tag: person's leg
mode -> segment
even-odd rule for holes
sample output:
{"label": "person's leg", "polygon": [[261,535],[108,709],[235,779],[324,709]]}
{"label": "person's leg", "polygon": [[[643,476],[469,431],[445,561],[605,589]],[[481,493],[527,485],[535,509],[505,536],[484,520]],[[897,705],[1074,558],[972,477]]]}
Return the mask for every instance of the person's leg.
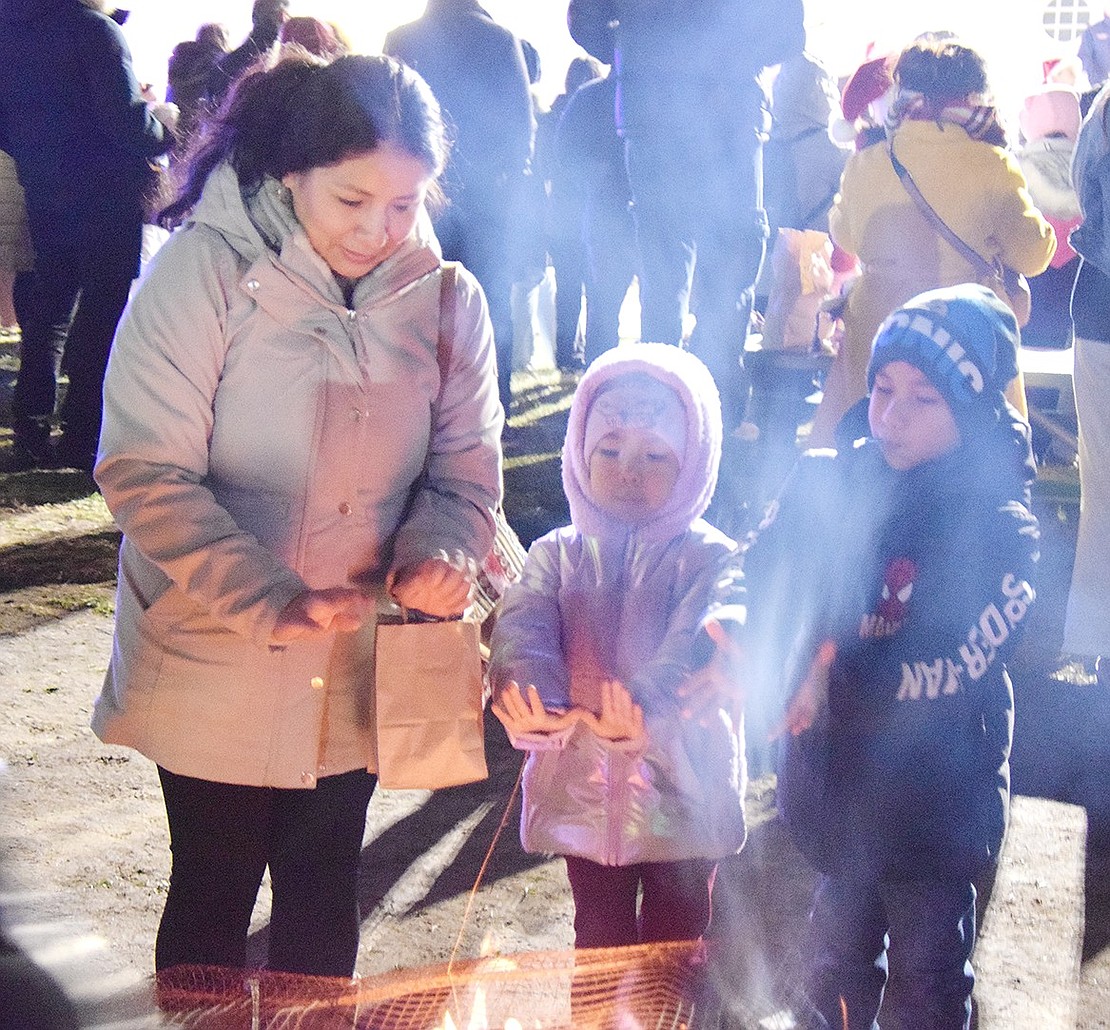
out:
{"label": "person's leg", "polygon": [[1077,338],[1074,350],[1074,388],[1079,430],[1078,445],[1081,497],[1075,560],[1068,597],[1062,647],[1066,653],[1083,656],[1110,655],[1110,621],[1107,617],[1110,601],[1110,464],[1110,407],[1106,401],[1106,386],[1110,381],[1110,342]]}
{"label": "person's leg", "polygon": [[272,792],[267,788],[222,784],[174,774],[159,768],[169,827],[172,863],[169,887],[156,942],[155,964],[158,971],[182,964],[201,964],[244,967],[250,919],[266,864],[266,842],[269,836]]}
{"label": "person's leg", "polygon": [[639,252],[636,244],[635,227],[630,213],[626,211],[616,218],[595,211],[588,214],[587,235],[585,360],[587,364],[619,343],[620,312],[632,280],[639,272]]}
{"label": "person's leg", "polygon": [[721,395],[725,431],[727,435],[744,421],[748,397],[748,382],[742,364],[754,300],[754,289],[764,260],[768,228],[762,205],[762,151],[756,131],[738,120],[702,141],[703,165],[691,165],[684,194],[690,201],[697,251],[693,291],[696,323],[689,347],[710,369]]}
{"label": "person's leg", "polygon": [[510,413],[513,352],[512,277],[509,250],[509,226],[511,197],[506,187],[478,182],[468,183],[453,204],[452,220],[457,234],[452,252],[479,281],[486,299],[495,342],[499,395],[507,417]]}
{"label": "person's leg", "polygon": [[720,217],[701,226],[698,237],[694,292],[696,324],[690,340],[690,350],[704,362],[711,372],[720,392],[725,431],[730,434],[744,419],[748,403],[749,384],[743,365],[743,356],[754,300],[754,282],[764,255],[764,229],[754,211],[740,223],[734,218],[726,220],[724,211]]}
{"label": "person's leg", "polygon": [[14,294],[15,270],[9,265],[0,264],[0,331],[9,331],[17,327],[19,322],[14,303]]}
{"label": "person's leg", "polygon": [[898,978],[898,1026],[903,1030],[967,1030],[970,1024],[972,991],[975,979],[970,959],[976,938],[975,889],[971,882],[918,881],[905,883],[883,884],[881,890],[889,923],[891,962]]}
{"label": "person's leg", "polygon": [[877,886],[821,875],[818,882],[809,921],[813,947],[809,977],[809,1000],[829,1027],[851,1030],[873,1030],[882,1001],[887,976],[886,919]]}
{"label": "person's leg", "polygon": [[19,276],[16,286],[16,301],[21,320],[20,367],[13,394],[13,422],[16,461],[28,467],[49,463],[49,440],[57,392],[57,376],[61,352],[72,318],[79,291],[79,270],[73,254],[66,248],[46,243],[37,243],[38,258],[36,271]]}
{"label": "person's leg", "polygon": [[578,329],[582,306],[582,289],[585,276],[585,264],[582,241],[577,231],[565,231],[552,237],[550,244],[551,261],[554,269],[556,318],[555,357],[557,366],[564,370],[572,370],[580,366],[581,362],[576,346]]}
{"label": "person's leg", "polygon": [[138,271],[142,229],[138,211],[129,225],[124,218],[113,229],[111,247],[86,241],[80,254],[80,295],[66,341],[63,362],[69,381],[60,411],[63,433],[58,449],[58,462],[91,471],[95,460],[101,421],[103,383],[110,350],[120,317],[127,302],[132,282]]}
{"label": "person's leg", "polygon": [[287,972],[342,977],[353,974],[358,949],[360,922],[357,892],[358,868],[365,828],[367,808],[376,783],[376,777],[362,769],[321,779],[314,790],[275,790],[274,815],[269,858],[273,895],[270,932],[268,968]]}
{"label": "person's leg", "polygon": [[644,864],[641,868],[643,885],[639,922],[641,942],[696,940],[704,934],[709,926],[712,914],[711,899],[717,863],[708,859]]}
{"label": "person's leg", "polygon": [[567,855],[565,862],[575,904],[575,948],[612,947],[635,944],[638,940],[636,907],[640,876],[640,867],[634,866],[622,867],[601,865],[582,858]]}
{"label": "person's leg", "polygon": [[681,173],[684,164],[674,152],[674,145],[656,146],[641,137],[626,141],[626,155],[629,180],[634,198],[634,216],[641,261],[640,299],[641,305],[641,340],[677,344],[682,341],[684,320],[689,310],[695,255],[693,232],[684,220],[688,203],[680,194],[686,176]]}

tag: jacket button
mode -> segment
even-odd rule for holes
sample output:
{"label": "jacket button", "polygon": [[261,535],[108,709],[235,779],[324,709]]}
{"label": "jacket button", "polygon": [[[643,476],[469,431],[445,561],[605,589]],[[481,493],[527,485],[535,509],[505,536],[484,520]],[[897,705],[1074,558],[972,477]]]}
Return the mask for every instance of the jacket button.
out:
{"label": "jacket button", "polygon": [[253,292],[258,290],[260,288],[260,284],[258,280],[252,279],[247,282],[246,285],[247,289]]}
{"label": "jacket button", "polygon": [[343,501],[338,507],[339,513],[344,516],[349,516],[352,511],[352,507],[349,502]]}
{"label": "jacket button", "polygon": [[362,417],[362,411],[357,408],[353,408],[350,413],[352,421],[359,421]]}
{"label": "jacket button", "polygon": [[310,683],[312,690],[322,690],[325,684],[323,677],[317,676],[311,679]]}
{"label": "jacket button", "polygon": [[303,786],[307,787],[311,787],[315,786],[316,778],[313,773],[305,771],[301,775],[300,779]]}

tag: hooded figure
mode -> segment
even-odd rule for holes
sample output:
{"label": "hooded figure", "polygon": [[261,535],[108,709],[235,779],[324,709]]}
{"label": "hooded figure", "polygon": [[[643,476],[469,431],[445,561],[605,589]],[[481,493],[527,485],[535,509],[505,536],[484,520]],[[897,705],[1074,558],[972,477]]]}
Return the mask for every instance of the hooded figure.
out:
{"label": "hooded figure", "polygon": [[[533,543],[520,582],[509,590],[493,635],[491,677],[496,697],[512,683],[536,686],[547,711],[598,710],[603,682],[619,680],[643,712],[644,729],[639,738],[614,742],[598,736],[580,721],[564,732],[513,742],[530,751],[523,780],[522,842],[527,850],[581,857],[605,866],[723,857],[741,848],[745,834],[742,801],[746,776],[741,718],[724,703],[706,724],[682,717],[678,689],[708,656],[703,625],[707,613],[740,596],[733,568],[737,545],[701,518],[715,489],[722,434],[720,406],[710,373],[695,356],[667,344],[625,344],[598,357],[582,377],[571,407],[563,459],[563,479],[573,522]],[[673,462],[673,488],[646,517],[613,514],[614,502],[599,487],[598,462],[611,459],[621,429],[641,430],[655,461]]]}

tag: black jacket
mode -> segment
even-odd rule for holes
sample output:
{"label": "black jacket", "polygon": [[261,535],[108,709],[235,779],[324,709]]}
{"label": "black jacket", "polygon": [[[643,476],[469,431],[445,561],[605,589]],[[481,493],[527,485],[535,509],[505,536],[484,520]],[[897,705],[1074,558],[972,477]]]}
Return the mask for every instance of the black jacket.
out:
{"label": "black jacket", "polygon": [[1038,525],[1025,504],[1028,430],[999,425],[991,446],[967,447],[903,473],[892,471],[871,439],[841,453],[814,452],[802,458],[779,503],[748,549],[749,625],[757,684],[784,702],[802,680],[820,640],[836,641],[827,706],[812,729],[786,741],[779,785],[779,804],[798,846],[817,867],[826,872],[898,880],[932,877],[972,877],[997,858],[1007,818],[1013,699],[1004,663],[1018,639],[1033,600],[1032,573],[1038,550]]}
{"label": "black jacket", "polygon": [[76,232],[83,223],[141,216],[141,196],[150,179],[150,160],[166,151],[170,142],[141,97],[126,41],[117,23],[74,0],[3,0],[0,14],[0,146],[14,157],[25,193],[33,231],[65,234]]}
{"label": "black jacket", "polygon": [[568,24],[572,37],[590,54],[618,69],[617,126],[627,135],[683,132],[684,136],[695,136],[703,128],[710,138],[719,131],[746,131],[755,144],[753,130],[763,129],[765,98],[755,79],[763,68],[781,63],[802,51],[805,40],[802,0],[569,0]]}
{"label": "black jacket", "polygon": [[428,82],[456,135],[447,178],[448,191],[460,184],[478,188],[518,180],[530,163],[535,127],[529,81],[520,42],[509,30],[497,24],[475,0],[431,0],[423,17],[389,32],[383,49],[417,71]]}

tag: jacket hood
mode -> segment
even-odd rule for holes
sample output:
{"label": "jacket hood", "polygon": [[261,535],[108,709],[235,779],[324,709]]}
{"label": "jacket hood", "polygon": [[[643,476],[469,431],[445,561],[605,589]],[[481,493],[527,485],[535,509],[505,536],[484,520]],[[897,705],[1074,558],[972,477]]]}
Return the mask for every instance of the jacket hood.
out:
{"label": "jacket hood", "polygon": [[[341,289],[328,265],[313,249],[303,228],[297,220],[286,191],[276,179],[267,178],[257,191],[244,197],[235,170],[227,162],[217,167],[208,178],[200,198],[187,223],[207,226],[220,234],[231,248],[250,263],[270,255],[283,269],[311,285],[333,303],[344,303]],[[424,213],[409,237],[396,252],[360,280],[355,288],[354,307],[361,307],[389,297],[436,269],[439,264],[439,247],[428,217]]]}
{"label": "jacket hood", "polygon": [[[584,373],[572,401],[562,459],[562,479],[574,527],[584,535],[598,537],[621,535],[634,531],[648,542],[668,540],[686,531],[706,510],[715,490],[722,446],[723,429],[719,394],[710,372],[697,357],[675,346],[655,343],[622,344],[599,356]],[[671,388],[678,395],[686,415],[685,444],[679,475],[669,500],[649,521],[633,525],[620,523],[595,504],[589,486],[588,456],[584,452],[586,420],[594,400],[607,383],[627,373],[643,373]]]}

